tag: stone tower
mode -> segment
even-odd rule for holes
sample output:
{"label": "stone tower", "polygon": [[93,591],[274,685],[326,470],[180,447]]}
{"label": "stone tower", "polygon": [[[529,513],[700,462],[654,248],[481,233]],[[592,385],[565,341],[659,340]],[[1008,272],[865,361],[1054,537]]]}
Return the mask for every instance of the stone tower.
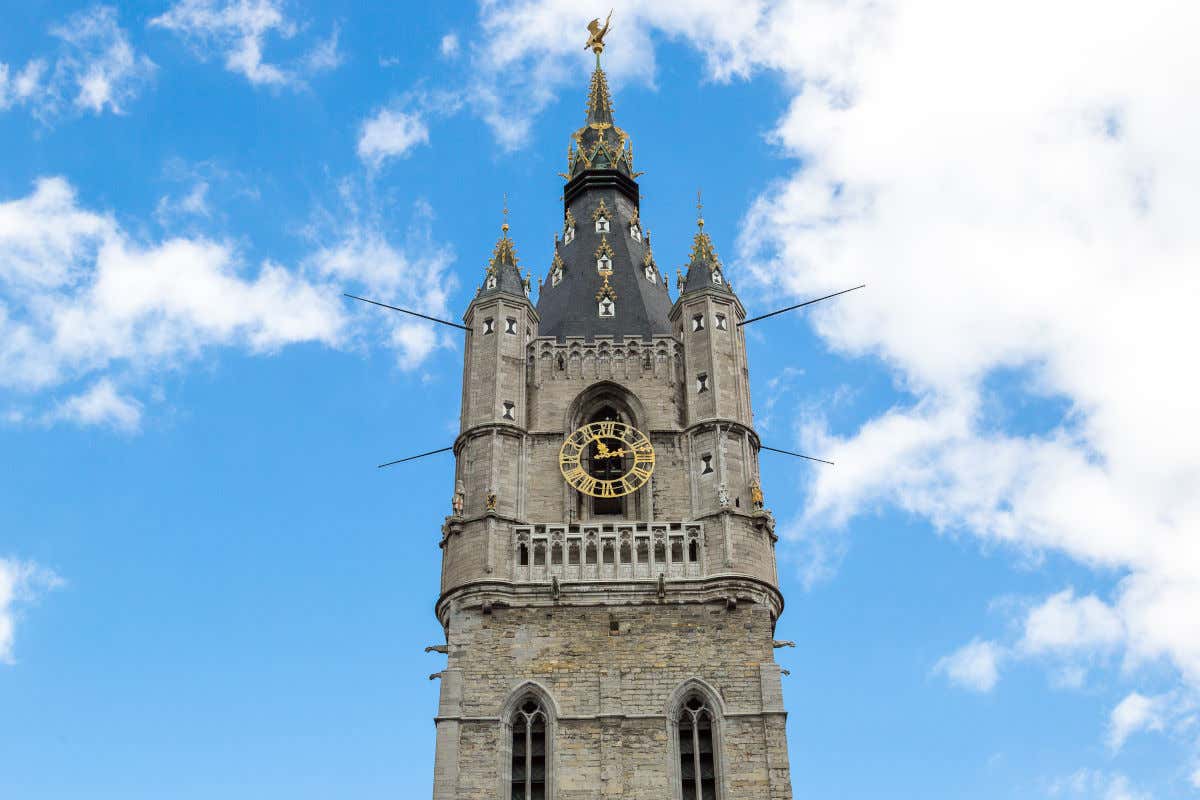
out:
{"label": "stone tower", "polygon": [[[436,613],[445,630],[447,655],[436,722],[435,800],[778,800],[791,797],[780,667],[774,662],[774,628],[784,604],[777,582],[773,517],[762,505],[758,468],[759,439],[753,430],[742,305],[727,280],[702,218],[673,303],[641,218],[631,138],[615,124],[609,89],[598,57],[589,92],[586,123],[571,136],[564,192],[564,219],[534,305],[506,223],[477,293],[467,309],[461,425],[457,440],[454,511],[442,528],[443,567]],[[641,431],[653,447],[653,473],[636,479],[630,470],[649,456],[643,439],[591,438],[575,430]]]}

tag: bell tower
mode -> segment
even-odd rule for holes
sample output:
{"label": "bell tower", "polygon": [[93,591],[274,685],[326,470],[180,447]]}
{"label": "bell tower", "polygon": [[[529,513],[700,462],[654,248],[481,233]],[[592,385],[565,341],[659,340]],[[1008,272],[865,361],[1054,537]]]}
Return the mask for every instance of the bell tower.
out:
{"label": "bell tower", "polygon": [[631,138],[615,122],[610,92],[600,60],[608,27],[594,21],[588,45],[596,52],[584,126],[571,134],[562,219],[534,305],[506,223],[463,322],[467,326],[460,433],[455,442],[454,513],[442,525],[442,591],[435,608],[446,638],[436,730],[434,800],[787,800],[791,795],[780,668],[774,660],[774,629],[784,604],[777,583],[773,516],[763,507],[758,468],[759,439],[753,428],[742,305],[730,284],[701,217],[674,301],[654,256],[640,208]]}

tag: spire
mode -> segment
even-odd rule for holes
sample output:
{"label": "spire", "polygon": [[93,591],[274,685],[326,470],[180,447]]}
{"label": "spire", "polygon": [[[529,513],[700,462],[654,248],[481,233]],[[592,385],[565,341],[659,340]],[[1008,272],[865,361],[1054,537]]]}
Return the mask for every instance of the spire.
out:
{"label": "spire", "polygon": [[568,150],[568,170],[562,174],[569,182],[587,171],[614,170],[631,179],[637,177],[633,169],[632,144],[627,134],[615,124],[612,99],[606,76],[601,64],[601,54],[605,48],[604,36],[608,33],[612,13],[601,28],[599,19],[593,20],[588,27],[590,34],[586,47],[596,54],[596,65],[592,75],[587,99],[585,124],[573,134]]}
{"label": "spire", "polygon": [[501,232],[487,266],[483,283],[477,292],[477,296],[499,292],[504,292],[520,296],[528,296],[530,288],[529,280],[521,276],[515,244],[508,234],[509,229],[507,199],[505,194]]}
{"label": "spire", "polygon": [[702,193],[697,191],[697,230],[693,240],[686,276],[681,276],[680,289],[683,294],[703,289],[710,288],[732,294],[732,289],[724,278],[722,265],[709,234],[704,231],[704,227]]}

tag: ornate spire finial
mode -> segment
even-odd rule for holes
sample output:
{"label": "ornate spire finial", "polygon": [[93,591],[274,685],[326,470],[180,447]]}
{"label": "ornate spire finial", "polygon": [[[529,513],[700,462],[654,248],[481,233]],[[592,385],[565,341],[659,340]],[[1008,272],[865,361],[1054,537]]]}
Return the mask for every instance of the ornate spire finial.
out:
{"label": "ornate spire finial", "polygon": [[507,204],[507,193],[502,194],[504,199],[502,212],[503,216],[502,232],[506,234],[509,229],[508,218],[509,210]]}
{"label": "ornate spire finial", "polygon": [[611,17],[613,13],[611,9],[603,26],[601,27],[599,18],[593,19],[588,25],[589,37],[584,49],[590,49],[596,54],[597,60],[597,65],[599,65],[599,57],[605,48],[604,37],[608,32],[610,27]]}
{"label": "ornate spire finial", "polygon": [[698,189],[697,192],[697,201],[698,217],[697,219],[698,227],[702,230],[704,226],[702,194],[702,190]]}

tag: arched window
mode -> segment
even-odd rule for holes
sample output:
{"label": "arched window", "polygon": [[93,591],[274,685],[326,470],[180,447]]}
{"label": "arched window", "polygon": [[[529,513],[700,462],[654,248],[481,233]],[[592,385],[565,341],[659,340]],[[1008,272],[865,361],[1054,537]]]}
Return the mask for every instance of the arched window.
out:
{"label": "arched window", "polygon": [[678,764],[677,777],[681,791],[679,796],[684,800],[719,800],[718,789],[718,763],[716,727],[716,717],[707,699],[700,692],[693,692],[678,706],[674,717]]}
{"label": "arched window", "polygon": [[505,718],[508,752],[504,765],[508,774],[505,782],[505,800],[549,800],[551,796],[552,774],[553,720],[547,702],[532,692],[522,696]]}

